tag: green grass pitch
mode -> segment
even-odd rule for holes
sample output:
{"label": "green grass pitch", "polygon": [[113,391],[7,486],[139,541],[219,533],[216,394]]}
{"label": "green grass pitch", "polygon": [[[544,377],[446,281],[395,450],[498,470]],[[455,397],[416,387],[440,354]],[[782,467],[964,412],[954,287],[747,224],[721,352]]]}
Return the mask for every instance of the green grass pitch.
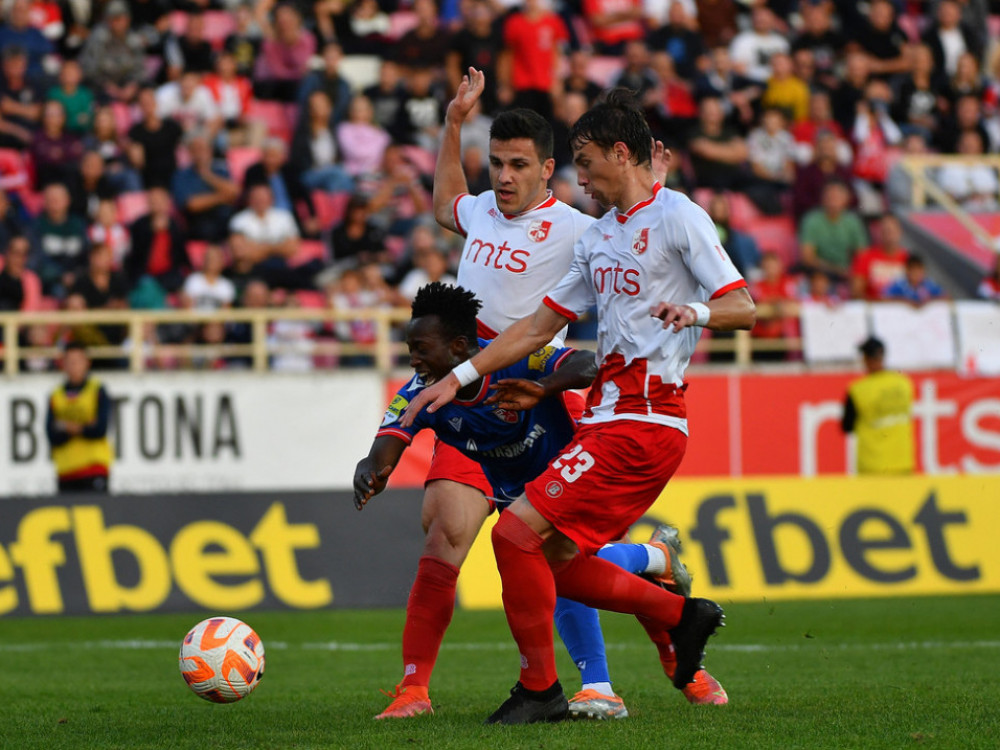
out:
{"label": "green grass pitch", "polygon": [[[190,693],[176,668],[180,638],[201,616],[185,615],[0,620],[0,748],[14,750],[72,748],[196,748],[200,750],[231,748],[543,748],[547,750],[599,748],[1000,748],[1000,596],[732,604],[727,607],[728,626],[710,642],[706,665],[726,686],[732,702],[726,707],[691,706],[668,684],[640,627],[626,616],[602,614],[615,688],[625,698],[632,717],[615,723],[577,722],[519,727],[483,726],[482,721],[506,696],[517,677],[517,657],[501,612],[457,612],[442,651],[431,690],[437,714],[406,721],[376,722],[371,718],[388,703],[378,689],[391,689],[400,676],[399,640],[404,614],[400,610],[299,613],[253,613],[243,616],[262,636],[267,652],[267,674],[254,694],[234,705],[213,705]],[[568,695],[579,687],[578,676],[560,646],[559,669]]]}

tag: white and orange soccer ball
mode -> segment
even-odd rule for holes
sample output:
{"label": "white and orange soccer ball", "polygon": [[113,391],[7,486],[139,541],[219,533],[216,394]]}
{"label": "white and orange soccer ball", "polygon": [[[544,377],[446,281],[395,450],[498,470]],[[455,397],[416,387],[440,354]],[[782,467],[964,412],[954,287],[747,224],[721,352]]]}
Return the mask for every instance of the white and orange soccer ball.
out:
{"label": "white and orange soccer ball", "polygon": [[179,655],[179,666],[183,677],[191,690],[204,699],[219,703],[230,703],[240,700],[254,690],[264,673],[265,653],[261,639],[250,626],[238,619],[230,617],[220,616],[204,620],[189,631],[182,642]]}

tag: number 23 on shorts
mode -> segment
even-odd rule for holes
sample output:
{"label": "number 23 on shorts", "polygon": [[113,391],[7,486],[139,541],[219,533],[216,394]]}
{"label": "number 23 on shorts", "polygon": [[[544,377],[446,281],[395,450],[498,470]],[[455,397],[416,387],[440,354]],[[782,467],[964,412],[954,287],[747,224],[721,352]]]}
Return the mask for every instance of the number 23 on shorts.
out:
{"label": "number 23 on shorts", "polygon": [[583,446],[578,444],[573,449],[557,458],[551,465],[553,469],[560,469],[560,476],[568,483],[574,482],[595,464],[595,460],[588,452],[583,450]]}

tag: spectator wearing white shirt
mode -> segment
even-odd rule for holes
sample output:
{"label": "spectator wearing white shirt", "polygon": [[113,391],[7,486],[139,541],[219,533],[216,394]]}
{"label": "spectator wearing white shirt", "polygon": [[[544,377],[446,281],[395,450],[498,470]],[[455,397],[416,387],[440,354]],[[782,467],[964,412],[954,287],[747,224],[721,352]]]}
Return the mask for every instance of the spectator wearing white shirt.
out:
{"label": "spectator wearing white shirt", "polygon": [[[979,164],[967,161],[944,166],[938,171],[937,180],[941,187],[967,211],[996,211],[999,207],[1000,182],[996,169],[986,164]],[[958,153],[965,156],[980,156],[984,153],[982,138],[977,130],[967,130],[960,134],[958,142]]]}
{"label": "spectator wearing white shirt", "polygon": [[730,55],[736,71],[752,79],[764,83],[771,77],[770,57],[777,52],[789,53],[790,49],[789,41],[776,30],[777,22],[774,14],[767,6],[759,5],[752,11],[752,28],[737,34],[730,44]]}
{"label": "spectator wearing white shirt", "polygon": [[183,307],[199,310],[215,310],[232,307],[237,292],[233,283],[222,275],[225,265],[225,254],[220,246],[212,244],[207,247],[204,256],[202,270],[194,273],[187,277],[181,291]]}
{"label": "spectator wearing white shirt", "polygon": [[186,70],[179,79],[165,84],[156,89],[157,115],[161,118],[173,118],[186,133],[197,129],[206,132],[212,139],[217,134],[223,122],[219,108],[210,90],[202,84],[200,73]]}
{"label": "spectator wearing white shirt", "polygon": [[420,288],[432,282],[439,282],[451,285],[457,284],[457,278],[450,272],[447,254],[438,245],[439,239],[432,228],[425,226],[417,226],[411,235],[413,269],[408,272],[399,283],[398,290],[401,297],[408,303],[412,302]]}

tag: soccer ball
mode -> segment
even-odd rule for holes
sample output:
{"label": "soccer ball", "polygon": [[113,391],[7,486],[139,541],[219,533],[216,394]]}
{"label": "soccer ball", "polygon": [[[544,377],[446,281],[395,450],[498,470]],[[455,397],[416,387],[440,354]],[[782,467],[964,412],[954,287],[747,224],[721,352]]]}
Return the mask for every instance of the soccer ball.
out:
{"label": "soccer ball", "polygon": [[257,685],[264,673],[265,653],[261,639],[249,625],[233,617],[218,616],[207,619],[199,623],[187,633],[181,645],[179,656],[179,665],[181,673],[191,690],[204,699],[219,703],[229,703],[237,701],[249,694]]}

